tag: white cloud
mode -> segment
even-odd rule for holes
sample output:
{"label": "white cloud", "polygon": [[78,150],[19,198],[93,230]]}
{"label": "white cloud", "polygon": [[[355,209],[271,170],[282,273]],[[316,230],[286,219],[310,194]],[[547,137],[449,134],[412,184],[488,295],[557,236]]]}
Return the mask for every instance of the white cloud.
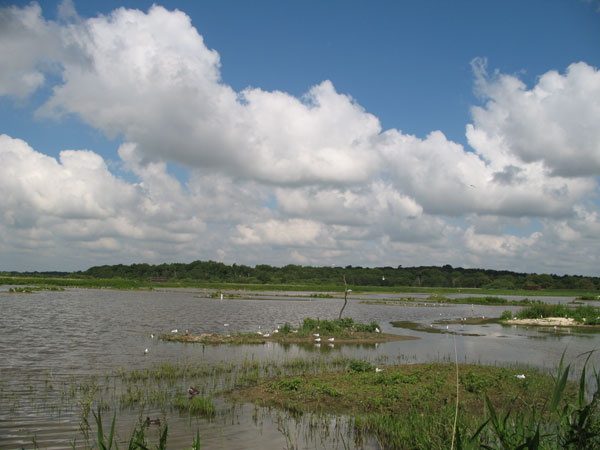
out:
{"label": "white cloud", "polygon": [[42,18],[40,6],[35,2],[21,9],[14,7],[0,8],[0,95],[12,95],[20,98],[27,96],[43,85],[45,78],[44,73],[60,54],[60,44],[57,33],[57,29]]}
{"label": "white cloud", "polygon": [[470,144],[486,159],[493,162],[516,160],[522,163],[540,162],[554,175],[569,177],[600,175],[600,77],[600,71],[582,62],[570,64],[564,75],[552,70],[543,74],[532,89],[528,89],[518,78],[508,75],[497,75],[490,79],[480,66],[477,71],[479,90],[487,102],[484,107],[473,107],[474,124],[468,126],[467,133]]}
{"label": "white cloud", "polygon": [[[0,57],[0,94],[24,98],[44,84],[51,70],[63,76],[37,114],[53,118],[71,114],[110,136],[122,136],[118,163],[137,180],[131,183],[114,175],[102,157],[91,150],[64,150],[56,161],[17,139],[0,135],[0,251],[16,255],[20,249],[42,249],[49,262],[53,254],[86,266],[97,256],[111,262],[150,258],[157,261],[221,258],[247,263],[282,263],[399,265],[448,263],[529,269],[532,260],[549,261],[558,247],[565,253],[564,266],[583,273],[600,252],[598,206],[592,198],[597,195],[600,158],[600,73],[584,62],[570,65],[564,74],[552,71],[542,75],[531,89],[513,75],[487,75],[484,64],[474,64],[477,88],[485,103],[473,109],[473,123],[466,126],[470,151],[435,130],[423,139],[393,129],[382,131],[379,120],[327,80],[311,87],[301,99],[284,92],[248,88],[238,93],[221,81],[220,54],[208,47],[185,13],[154,6],[146,12],[121,8],[106,16],[87,19],[78,18],[71,2],[65,1],[59,22],[44,21],[39,5],[0,9]],[[169,162],[189,168],[189,180],[183,184],[168,172]],[[534,217],[541,229],[530,229]],[[587,255],[578,261],[574,253]]]}
{"label": "white cloud", "polygon": [[238,236],[234,237],[234,241],[243,245],[269,245],[291,247],[313,246],[317,245],[324,236],[325,232],[323,225],[315,221],[302,219],[290,219],[285,221],[271,220],[265,222],[248,225],[238,225]]}

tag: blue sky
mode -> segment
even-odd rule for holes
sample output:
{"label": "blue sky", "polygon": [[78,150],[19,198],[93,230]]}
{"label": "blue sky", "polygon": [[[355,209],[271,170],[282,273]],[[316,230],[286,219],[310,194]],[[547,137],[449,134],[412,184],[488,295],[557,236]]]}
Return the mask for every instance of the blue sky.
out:
{"label": "blue sky", "polygon": [[597,131],[600,18],[597,1],[559,1],[497,2],[219,1],[150,3],[146,2],[63,2],[59,13],[59,2],[2,2],[4,29],[0,33],[0,60],[5,76],[0,79],[0,156],[10,182],[4,181],[4,215],[0,217],[1,270],[74,270],[107,263],[191,261],[209,259],[251,264],[455,265],[552,273],[600,274],[598,186],[600,145]]}

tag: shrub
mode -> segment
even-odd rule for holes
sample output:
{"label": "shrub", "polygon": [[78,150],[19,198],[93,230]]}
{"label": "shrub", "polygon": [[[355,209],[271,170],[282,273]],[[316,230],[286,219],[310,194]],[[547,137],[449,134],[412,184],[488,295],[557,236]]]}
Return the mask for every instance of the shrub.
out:
{"label": "shrub", "polygon": [[349,372],[352,373],[359,373],[370,372],[374,371],[374,368],[372,364],[366,361],[352,360],[349,364]]}

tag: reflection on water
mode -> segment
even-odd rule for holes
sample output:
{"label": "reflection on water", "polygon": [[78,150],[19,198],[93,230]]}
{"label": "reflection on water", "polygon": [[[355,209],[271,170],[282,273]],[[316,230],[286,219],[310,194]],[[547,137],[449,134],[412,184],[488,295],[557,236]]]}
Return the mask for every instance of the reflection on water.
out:
{"label": "reflection on water", "polygon": [[[354,295],[343,314],[362,322],[378,321],[383,332],[411,335],[420,339],[367,345],[282,345],[208,346],[161,341],[150,336],[177,329],[194,333],[270,331],[288,322],[297,327],[305,317],[335,319],[344,300],[311,298],[304,293],[255,293],[232,299],[207,298],[206,292],[199,290],[154,292],[69,289],[61,292],[39,292],[27,295],[1,293],[0,342],[0,448],[32,448],[34,440],[41,448],[68,448],[85,447],[80,429],[85,398],[92,389],[105,389],[108,403],[114,400],[106,387],[115,385],[114,377],[119,369],[132,370],[149,369],[161,363],[217,365],[245,361],[285,361],[300,358],[331,360],[338,357],[367,359],[391,363],[454,360],[454,338],[461,361],[500,364],[518,363],[548,369],[555,368],[565,348],[568,359],[599,346],[600,336],[503,326],[496,324],[473,325],[449,324],[447,333],[432,334],[414,330],[392,328],[391,321],[409,321],[427,327],[436,322],[474,316],[497,317],[506,309],[514,311],[519,308],[506,306],[450,305],[426,307],[374,305],[360,303],[357,299],[393,298],[392,294]],[[352,448],[354,444],[347,441],[349,424],[341,420],[307,415],[303,417],[282,419],[282,413],[246,405],[233,405],[215,396],[218,415],[212,420],[195,418],[162,408],[117,408],[117,430],[122,442],[126,442],[135,424],[146,417],[167,417],[169,426],[169,444],[172,449],[190,446],[196,431],[200,431],[204,448],[242,449],[247,448],[282,449],[303,442],[309,448]],[[313,422],[332,421],[327,429],[322,423],[319,432]],[[105,412],[106,428],[114,409]],[[368,448],[376,446],[368,441],[361,444]],[[158,426],[149,433],[159,433]]]}

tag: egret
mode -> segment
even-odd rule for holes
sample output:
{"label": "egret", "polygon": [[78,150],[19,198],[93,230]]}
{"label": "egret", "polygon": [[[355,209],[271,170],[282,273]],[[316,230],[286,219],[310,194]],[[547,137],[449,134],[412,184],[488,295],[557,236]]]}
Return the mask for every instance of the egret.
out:
{"label": "egret", "polygon": [[270,333],[265,333],[264,332],[263,337],[270,337]]}
{"label": "egret", "polygon": [[148,353],[148,348],[145,348],[144,353],[144,355],[147,355]]}
{"label": "egret", "polygon": [[317,337],[321,336],[317,333],[314,333],[313,336]]}
{"label": "egret", "polygon": [[384,370],[376,367],[375,370],[376,373],[379,373],[383,371]]}
{"label": "egret", "polygon": [[154,334],[150,334],[151,339],[155,338],[154,337]]}
{"label": "egret", "polygon": [[380,330],[377,326],[375,330],[376,333],[380,333]]}
{"label": "egret", "polygon": [[316,337],[315,342],[320,342],[321,340],[320,336],[319,338],[317,338]]}
{"label": "egret", "polygon": [[327,340],[330,342],[334,342],[335,338],[334,340],[334,337],[332,337]]}
{"label": "egret", "polygon": [[515,376],[517,377],[515,378],[520,379],[524,379],[526,378],[525,374],[520,374]]}
{"label": "egret", "polygon": [[170,331],[172,332],[170,333],[178,333],[178,329],[174,329]]}

